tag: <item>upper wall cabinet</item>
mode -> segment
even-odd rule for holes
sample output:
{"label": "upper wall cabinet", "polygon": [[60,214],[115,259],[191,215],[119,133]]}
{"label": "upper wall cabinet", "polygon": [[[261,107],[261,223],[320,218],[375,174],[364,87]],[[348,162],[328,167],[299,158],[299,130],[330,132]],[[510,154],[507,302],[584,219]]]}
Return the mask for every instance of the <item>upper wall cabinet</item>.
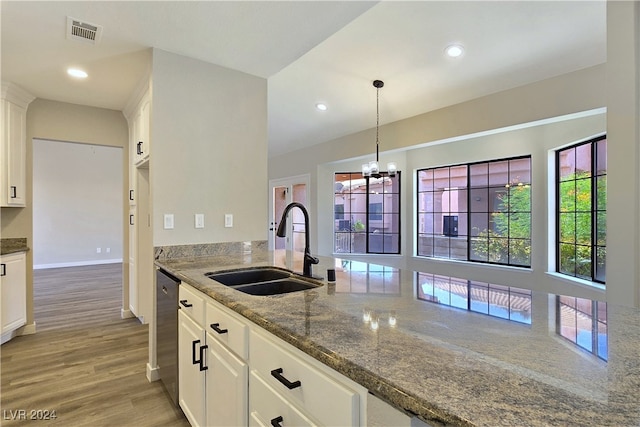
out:
{"label": "upper wall cabinet", "polygon": [[128,120],[130,128],[130,163],[136,167],[145,167],[149,161],[151,144],[150,143],[150,123],[151,113],[150,115],[151,101],[149,87],[147,83],[140,91],[138,96],[135,96],[130,104],[125,110],[125,115]]}
{"label": "upper wall cabinet", "polygon": [[2,128],[0,142],[0,164],[1,170],[0,177],[1,181],[0,188],[0,207],[26,207],[26,115],[27,107],[34,97],[13,84],[2,82],[1,114]]}

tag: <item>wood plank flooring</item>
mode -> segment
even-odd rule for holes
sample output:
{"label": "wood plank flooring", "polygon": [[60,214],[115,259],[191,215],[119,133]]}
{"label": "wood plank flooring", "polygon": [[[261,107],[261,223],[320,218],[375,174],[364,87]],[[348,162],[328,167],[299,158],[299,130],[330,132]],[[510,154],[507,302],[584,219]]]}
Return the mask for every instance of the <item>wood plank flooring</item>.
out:
{"label": "wood plank flooring", "polygon": [[[122,295],[121,283],[122,272],[120,264],[40,270],[34,271],[34,308],[37,334],[17,337],[0,347],[0,426],[83,426],[126,427],[165,426],[188,427],[188,423],[180,411],[172,405],[160,381],[149,383],[145,375],[148,358],[148,325],[141,325],[137,319],[120,319]],[[56,419],[32,421],[30,415],[47,415],[33,411],[55,411]],[[22,417],[21,409],[27,419],[14,419]]]}

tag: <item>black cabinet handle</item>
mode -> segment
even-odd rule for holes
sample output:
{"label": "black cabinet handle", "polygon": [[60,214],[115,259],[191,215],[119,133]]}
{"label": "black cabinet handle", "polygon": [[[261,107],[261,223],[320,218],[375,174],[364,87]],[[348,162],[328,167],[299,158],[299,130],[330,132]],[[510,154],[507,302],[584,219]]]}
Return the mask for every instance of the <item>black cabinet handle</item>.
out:
{"label": "black cabinet handle", "polygon": [[130,190],[129,191],[129,200],[132,201],[134,200],[133,196],[134,190],[132,189]]}
{"label": "black cabinet handle", "polygon": [[301,382],[299,380],[292,382],[290,381],[282,375],[283,371],[282,367],[271,371],[271,375],[284,385],[289,389],[294,389],[301,386]]}
{"label": "black cabinet handle", "polygon": [[194,340],[196,341],[192,341],[192,364],[195,364],[193,365],[200,363],[200,361],[196,359],[196,347],[200,342],[200,340]]}
{"label": "black cabinet handle", "polygon": [[199,353],[200,360],[198,361],[199,363],[199,369],[200,371],[204,371],[208,369],[208,367],[206,366],[204,366],[204,355],[205,351],[208,347],[208,345],[205,345],[200,347],[200,355]]}
{"label": "black cabinet handle", "polygon": [[129,224],[133,226],[134,224],[134,216],[135,215],[131,214],[129,216]]}
{"label": "black cabinet handle", "polygon": [[138,155],[142,155],[143,154],[142,147],[141,149],[143,142],[144,141],[139,141],[137,144],[137,153]]}
{"label": "black cabinet handle", "polygon": [[6,265],[7,264],[4,263],[0,264],[0,276],[6,276]]}
{"label": "black cabinet handle", "polygon": [[13,198],[17,198],[17,187],[15,186],[11,186],[11,196],[9,197]]}
{"label": "black cabinet handle", "polygon": [[187,302],[189,301],[185,299],[186,300],[181,300],[179,301],[181,305],[184,305],[182,306],[189,308],[187,307],[192,307],[193,305]]}
{"label": "black cabinet handle", "polygon": [[219,326],[221,324],[217,323],[214,323],[210,325],[211,328],[219,334],[224,334],[228,332],[228,329],[220,329]]}
{"label": "black cabinet handle", "polygon": [[282,427],[282,426],[281,422],[283,421],[283,417],[282,416],[278,416],[270,421],[271,425],[274,427]]}

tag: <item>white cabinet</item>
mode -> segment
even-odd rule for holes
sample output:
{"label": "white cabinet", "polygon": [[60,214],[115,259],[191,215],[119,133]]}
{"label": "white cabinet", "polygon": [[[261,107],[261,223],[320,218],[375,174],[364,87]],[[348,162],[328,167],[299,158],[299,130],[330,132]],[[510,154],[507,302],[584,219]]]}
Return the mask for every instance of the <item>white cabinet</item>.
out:
{"label": "white cabinet", "polygon": [[248,364],[231,349],[226,344],[230,342],[239,353],[246,353],[247,331],[246,326],[213,300],[189,286],[181,284],[179,292],[179,378],[179,397],[181,407],[192,426],[240,426],[247,425],[248,392]]}
{"label": "white cabinet", "polygon": [[130,101],[124,112],[129,124],[129,189],[126,195],[129,205],[129,283],[129,309],[132,315],[137,317],[141,322],[146,323],[152,317],[153,309],[153,280],[154,274],[151,218],[151,194],[149,168],[150,131],[151,107],[150,86],[146,81]]}
{"label": "white cabinet", "polygon": [[1,207],[26,207],[26,111],[28,105],[34,98],[18,87],[2,82],[2,98],[0,110],[0,117],[2,124],[2,128],[0,140],[0,166],[1,170],[0,203]]}
{"label": "white cabinet", "polygon": [[149,161],[151,145],[150,140],[150,111],[151,105],[149,96],[147,91],[143,97],[136,111],[133,122],[134,136],[132,147],[133,147],[134,163],[137,166],[141,166]]}
{"label": "white cabinet", "polygon": [[[264,423],[286,425],[297,425],[303,418],[312,424],[331,426],[360,426],[360,395],[363,391],[360,386],[350,384],[337,373],[328,373],[328,368],[322,369],[308,355],[270,334],[258,329],[252,329],[249,346],[251,371],[250,384],[250,411],[252,419],[258,424]],[[284,401],[278,408],[285,412],[278,413],[271,407],[265,407],[264,400]]]}
{"label": "white cabinet", "polygon": [[15,331],[26,324],[26,254],[23,252],[14,254],[6,255],[0,257],[0,309],[2,344],[12,338]]}
{"label": "white cabinet", "polygon": [[182,283],[179,292],[179,383],[180,405],[192,426],[276,426],[280,425],[311,426],[315,425],[338,426],[366,426],[366,389],[331,369],[190,286]]}

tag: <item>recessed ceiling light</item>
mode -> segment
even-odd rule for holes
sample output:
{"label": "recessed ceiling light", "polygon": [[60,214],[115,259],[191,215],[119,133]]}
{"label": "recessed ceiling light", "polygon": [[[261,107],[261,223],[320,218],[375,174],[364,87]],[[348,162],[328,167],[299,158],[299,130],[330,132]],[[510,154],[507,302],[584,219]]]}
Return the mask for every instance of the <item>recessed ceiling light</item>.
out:
{"label": "recessed ceiling light", "polygon": [[448,46],[445,50],[445,52],[448,56],[453,58],[457,58],[463,55],[464,51],[464,47],[458,44],[453,44]]}
{"label": "recessed ceiling light", "polygon": [[317,103],[316,105],[316,109],[320,111],[326,111],[328,108],[326,104],[322,103]]}
{"label": "recessed ceiling light", "polygon": [[86,78],[89,76],[88,75],[85,71],[75,68],[68,68],[67,71],[68,74],[73,77],[78,78]]}

